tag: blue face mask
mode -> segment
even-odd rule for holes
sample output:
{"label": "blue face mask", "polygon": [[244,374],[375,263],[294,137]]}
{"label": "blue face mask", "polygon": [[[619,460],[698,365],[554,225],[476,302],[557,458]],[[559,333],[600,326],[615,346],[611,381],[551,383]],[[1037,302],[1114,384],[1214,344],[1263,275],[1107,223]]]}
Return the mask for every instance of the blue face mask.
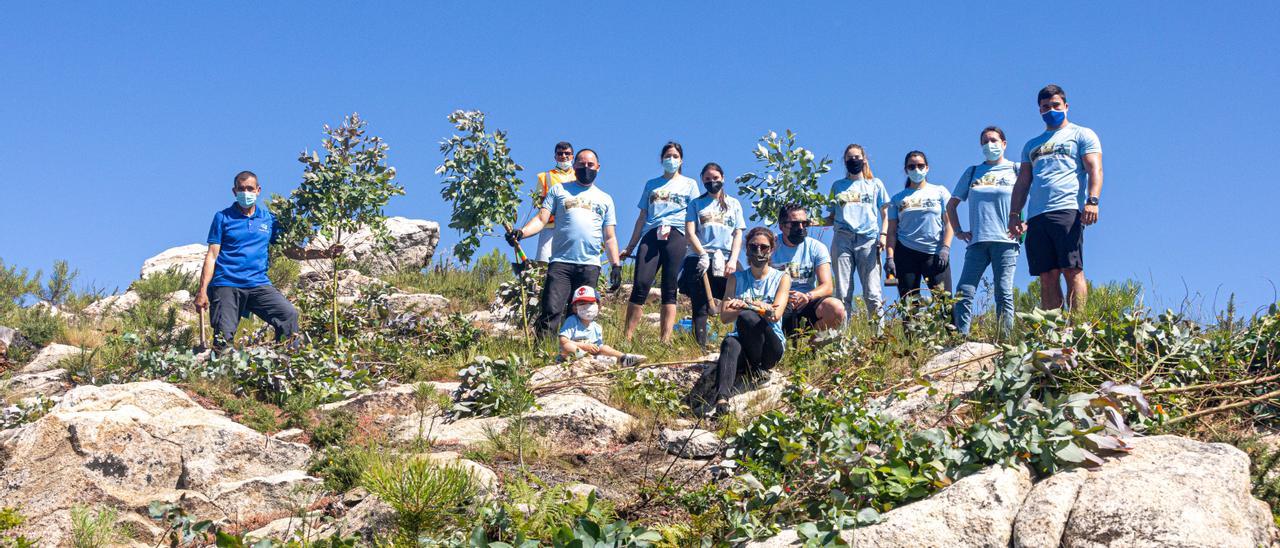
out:
{"label": "blue face mask", "polygon": [[258,192],[235,192],[236,203],[243,208],[248,208],[254,205],[258,196]]}
{"label": "blue face mask", "polygon": [[665,172],[669,174],[677,172],[677,171],[681,165],[681,160],[675,157],[671,157],[662,160],[662,164]]}
{"label": "blue face mask", "polygon": [[1042,118],[1048,127],[1058,127],[1066,120],[1066,110],[1056,110],[1052,109],[1041,114]]}
{"label": "blue face mask", "polygon": [[911,170],[907,170],[907,175],[909,179],[912,183],[919,183],[926,179],[927,170],[921,170],[913,169]]}
{"label": "blue face mask", "polygon": [[984,145],[983,146],[983,153],[987,161],[996,161],[1003,155],[1004,149],[998,141],[991,141]]}

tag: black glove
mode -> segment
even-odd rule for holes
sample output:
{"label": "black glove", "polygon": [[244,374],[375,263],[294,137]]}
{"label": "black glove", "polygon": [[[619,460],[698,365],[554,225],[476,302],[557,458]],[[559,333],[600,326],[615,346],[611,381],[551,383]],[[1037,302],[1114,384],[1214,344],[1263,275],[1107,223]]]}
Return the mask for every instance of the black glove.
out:
{"label": "black glove", "polygon": [[505,238],[508,244],[514,247],[519,244],[518,243],[524,236],[524,235],[521,229],[512,229],[505,234]]}
{"label": "black glove", "polygon": [[610,277],[609,292],[614,292],[618,291],[622,284],[623,274],[623,266],[620,264],[616,264],[611,266]]}
{"label": "black glove", "polygon": [[887,257],[885,261],[885,273],[886,277],[897,277],[896,272],[896,265],[893,257]]}
{"label": "black glove", "polygon": [[950,246],[942,246],[939,251],[938,255],[940,270],[945,269],[948,264],[949,266],[950,252]]}

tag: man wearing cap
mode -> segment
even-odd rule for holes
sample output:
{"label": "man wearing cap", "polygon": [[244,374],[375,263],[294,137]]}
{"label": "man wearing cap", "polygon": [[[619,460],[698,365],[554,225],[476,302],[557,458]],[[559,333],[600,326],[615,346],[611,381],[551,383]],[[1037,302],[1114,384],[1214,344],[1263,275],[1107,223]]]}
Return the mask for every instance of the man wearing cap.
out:
{"label": "man wearing cap", "polygon": [[595,321],[599,313],[597,292],[591,286],[580,286],[574,291],[571,303],[573,313],[567,317],[559,332],[559,341],[562,358],[571,358],[584,355],[615,357],[623,367],[636,365],[645,361],[646,357],[636,354],[625,354],[605,344],[601,326]]}

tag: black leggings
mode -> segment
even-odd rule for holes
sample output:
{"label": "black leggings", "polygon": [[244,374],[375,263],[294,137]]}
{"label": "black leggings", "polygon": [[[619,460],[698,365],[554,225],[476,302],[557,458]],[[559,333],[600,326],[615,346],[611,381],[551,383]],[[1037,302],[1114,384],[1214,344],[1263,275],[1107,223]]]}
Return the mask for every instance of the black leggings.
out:
{"label": "black leggings", "polygon": [[671,227],[668,237],[665,241],[659,240],[657,234],[660,227],[651,230],[643,236],[635,255],[636,261],[633,280],[633,289],[629,300],[630,304],[643,305],[647,300],[649,292],[656,278],[658,270],[662,268],[661,297],[661,304],[673,304],[677,303],[678,281],[678,274],[681,262],[687,253],[687,240],[682,231]]}
{"label": "black leggings", "polygon": [[716,393],[718,399],[726,399],[730,396],[737,377],[767,371],[779,362],[783,355],[784,345],[767,321],[754,311],[741,311],[736,322],[736,334],[726,337],[721,344],[717,375]]}
{"label": "black leggings", "polygon": [[939,256],[925,253],[908,248],[899,241],[894,248],[898,282],[897,288],[900,298],[920,291],[922,281],[927,281],[930,290],[944,290],[949,292],[952,290],[950,264],[942,265]]}
{"label": "black leggings", "polygon": [[712,312],[711,299],[722,299],[726,286],[727,277],[715,276],[708,272],[707,277],[712,293],[710,297],[706,294],[706,288],[702,281],[702,276],[697,273],[696,265],[698,261],[698,256],[690,256],[685,258],[681,270],[679,287],[681,292],[689,296],[692,304],[692,321],[695,338],[699,345],[705,347],[707,343],[707,327],[708,319]]}

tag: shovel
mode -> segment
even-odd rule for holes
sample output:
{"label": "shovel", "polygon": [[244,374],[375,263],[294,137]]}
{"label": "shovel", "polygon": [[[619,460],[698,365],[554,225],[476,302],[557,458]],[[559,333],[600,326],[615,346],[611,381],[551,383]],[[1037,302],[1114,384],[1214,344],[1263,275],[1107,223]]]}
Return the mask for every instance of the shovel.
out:
{"label": "shovel", "polygon": [[[514,275],[518,278],[527,267],[529,261],[521,246],[518,241],[517,241],[514,247],[516,262],[511,263]],[[504,224],[504,229],[509,232],[513,229],[510,224]]]}
{"label": "shovel", "polygon": [[716,299],[713,295],[709,281],[709,278],[706,272],[703,272],[701,276],[704,287],[709,303],[712,305],[714,313],[718,314],[720,309],[719,299]]}
{"label": "shovel", "polygon": [[194,350],[196,354],[200,354],[208,350],[206,331],[206,327],[205,314],[203,310],[198,308],[197,311],[199,328],[198,333],[199,339]]}

